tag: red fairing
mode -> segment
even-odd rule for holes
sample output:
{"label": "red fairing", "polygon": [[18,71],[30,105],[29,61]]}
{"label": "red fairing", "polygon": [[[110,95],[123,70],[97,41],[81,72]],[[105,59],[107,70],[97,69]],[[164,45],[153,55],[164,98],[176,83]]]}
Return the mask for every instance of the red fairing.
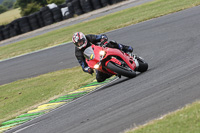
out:
{"label": "red fairing", "polygon": [[[99,46],[93,45],[92,44],[92,48],[94,52],[95,57],[93,58],[95,59],[90,60],[86,60],[87,63],[90,68],[94,69],[94,65],[102,61],[108,57],[113,57],[111,58],[107,61],[106,60],[105,67],[106,67],[108,62],[110,62],[110,61],[115,63],[121,65],[121,62],[116,58],[114,57],[119,57],[124,61],[125,61],[128,66],[133,70],[136,68],[136,65],[133,59],[133,57],[131,57],[127,54],[122,52],[122,51],[119,50],[114,48],[107,48],[109,47],[104,48]],[[106,71],[102,69],[102,65],[101,64],[98,70],[104,72],[112,74],[116,74],[115,73],[108,69],[106,70],[108,71]],[[103,58],[102,56],[101,58],[100,51],[102,51],[102,50],[106,52],[106,54]]]}
{"label": "red fairing", "polygon": [[103,48],[99,46],[92,45],[92,48],[94,52],[95,58],[92,60],[86,60],[86,62],[90,68],[94,69],[94,65],[98,62],[100,62],[100,54],[99,53],[102,49],[103,51]]}
{"label": "red fairing", "polygon": [[107,65],[107,63],[111,61],[112,62],[117,63],[115,64],[121,65],[121,63],[118,59],[114,58],[112,58],[106,62],[105,65],[106,67]]}
{"label": "red fairing", "polygon": [[121,60],[124,60],[133,71],[136,67],[136,65],[134,61],[133,62],[133,58],[128,55],[129,54],[124,53],[117,49],[113,48],[105,48],[107,52],[106,56],[113,55],[113,56],[117,56],[121,58],[123,59]]}

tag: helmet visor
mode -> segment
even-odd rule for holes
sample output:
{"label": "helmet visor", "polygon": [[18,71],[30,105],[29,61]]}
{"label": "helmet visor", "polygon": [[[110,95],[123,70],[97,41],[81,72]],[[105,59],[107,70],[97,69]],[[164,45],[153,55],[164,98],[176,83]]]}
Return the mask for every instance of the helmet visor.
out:
{"label": "helmet visor", "polygon": [[78,42],[75,43],[75,45],[79,48],[80,48],[84,47],[86,43],[86,39],[84,38],[80,39],[79,38]]}

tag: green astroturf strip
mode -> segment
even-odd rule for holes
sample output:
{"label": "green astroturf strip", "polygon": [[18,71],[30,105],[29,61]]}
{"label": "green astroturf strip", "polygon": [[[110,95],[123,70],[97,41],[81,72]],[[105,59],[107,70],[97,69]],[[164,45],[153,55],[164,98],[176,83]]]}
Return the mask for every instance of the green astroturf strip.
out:
{"label": "green astroturf strip", "polygon": [[81,88],[88,87],[92,86],[99,85],[107,83],[116,78],[117,77],[113,77],[115,78],[107,79],[103,82],[100,83],[96,81],[89,84],[81,87]]}
{"label": "green astroturf strip", "polygon": [[53,100],[49,101],[49,103],[59,102],[64,101],[72,101],[72,100],[80,97],[88,93],[86,92],[80,92],[82,93],[77,93],[71,94],[64,96],[58,98]]}
{"label": "green astroturf strip", "polygon": [[41,115],[37,115],[35,116],[29,116],[20,118],[16,118],[2,123],[0,124],[4,126],[6,125],[9,125],[14,123],[25,122]]}
{"label": "green astroturf strip", "polygon": [[0,127],[0,132],[1,130],[1,129],[11,127],[16,125],[21,124],[27,121],[22,121],[24,122],[20,122],[11,124],[5,125]]}
{"label": "green astroturf strip", "polygon": [[[32,113],[23,114],[19,116],[18,116],[15,118],[8,121],[6,121],[2,123],[1,124],[1,129],[4,130],[3,128],[9,127],[19,124],[23,123],[39,116],[45,113],[46,113],[43,109],[42,112]],[[65,101],[69,102],[82,96],[86,94],[91,91],[89,91],[88,90],[84,92],[74,93],[63,96],[59,97],[59,98],[49,101],[49,103],[53,103],[58,102]],[[86,87],[98,85],[102,85],[107,83],[116,78],[114,77],[115,78],[108,79],[105,81],[101,83],[96,82],[96,81],[89,84],[83,87],[79,88],[80,89]],[[49,110],[51,110],[50,108]]]}
{"label": "green astroturf strip", "polygon": [[18,118],[26,117],[31,116],[36,116],[44,114],[44,112],[41,112],[37,113],[33,113],[23,114],[17,117]]}

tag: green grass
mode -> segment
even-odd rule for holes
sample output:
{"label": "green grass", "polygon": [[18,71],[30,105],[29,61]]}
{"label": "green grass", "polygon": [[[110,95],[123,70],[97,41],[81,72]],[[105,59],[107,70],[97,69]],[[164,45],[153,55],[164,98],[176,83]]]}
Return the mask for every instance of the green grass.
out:
{"label": "green grass", "polygon": [[71,41],[71,38],[74,32],[81,31],[85,33],[85,34],[92,33],[97,34],[106,32],[112,30],[124,27],[129,25],[138,23],[147,20],[175,12],[188,8],[199,5],[200,4],[200,0],[157,0],[153,2],[152,2],[142,5],[121,11],[95,19],[85,22],[70,26],[38,36],[30,39],[25,40],[5,46],[1,47],[0,48],[0,60],[27,53],[37,50],[57,45],[61,43]]}
{"label": "green grass", "polygon": [[199,133],[200,131],[200,103],[198,102],[196,102],[192,104],[178,111],[177,111],[165,116],[163,119],[159,120],[155,120],[151,122],[145,126],[138,127],[136,130],[128,131],[125,133]]}
{"label": "green grass", "polygon": [[20,13],[20,9],[18,7],[17,9],[13,9],[8,11],[1,14],[0,15],[0,25],[5,25],[16,19],[21,17]]}
{"label": "green grass", "polygon": [[19,115],[24,112],[29,110],[34,107],[34,105],[40,104],[45,101],[65,94],[68,92],[78,88],[86,84],[91,82],[95,77],[81,71],[83,70],[79,67],[74,67],[76,68],[62,70],[46,74],[36,77],[28,79],[20,80],[9,84],[3,85],[0,86],[0,123],[13,117]]}

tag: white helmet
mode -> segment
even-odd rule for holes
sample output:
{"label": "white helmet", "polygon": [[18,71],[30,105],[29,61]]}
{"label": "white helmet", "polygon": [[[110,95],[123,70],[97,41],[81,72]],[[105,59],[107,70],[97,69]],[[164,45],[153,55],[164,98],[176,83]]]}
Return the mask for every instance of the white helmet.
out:
{"label": "white helmet", "polygon": [[72,38],[73,43],[74,43],[77,48],[82,49],[82,48],[87,46],[87,40],[85,36],[82,32],[78,32],[74,33],[74,34]]}

